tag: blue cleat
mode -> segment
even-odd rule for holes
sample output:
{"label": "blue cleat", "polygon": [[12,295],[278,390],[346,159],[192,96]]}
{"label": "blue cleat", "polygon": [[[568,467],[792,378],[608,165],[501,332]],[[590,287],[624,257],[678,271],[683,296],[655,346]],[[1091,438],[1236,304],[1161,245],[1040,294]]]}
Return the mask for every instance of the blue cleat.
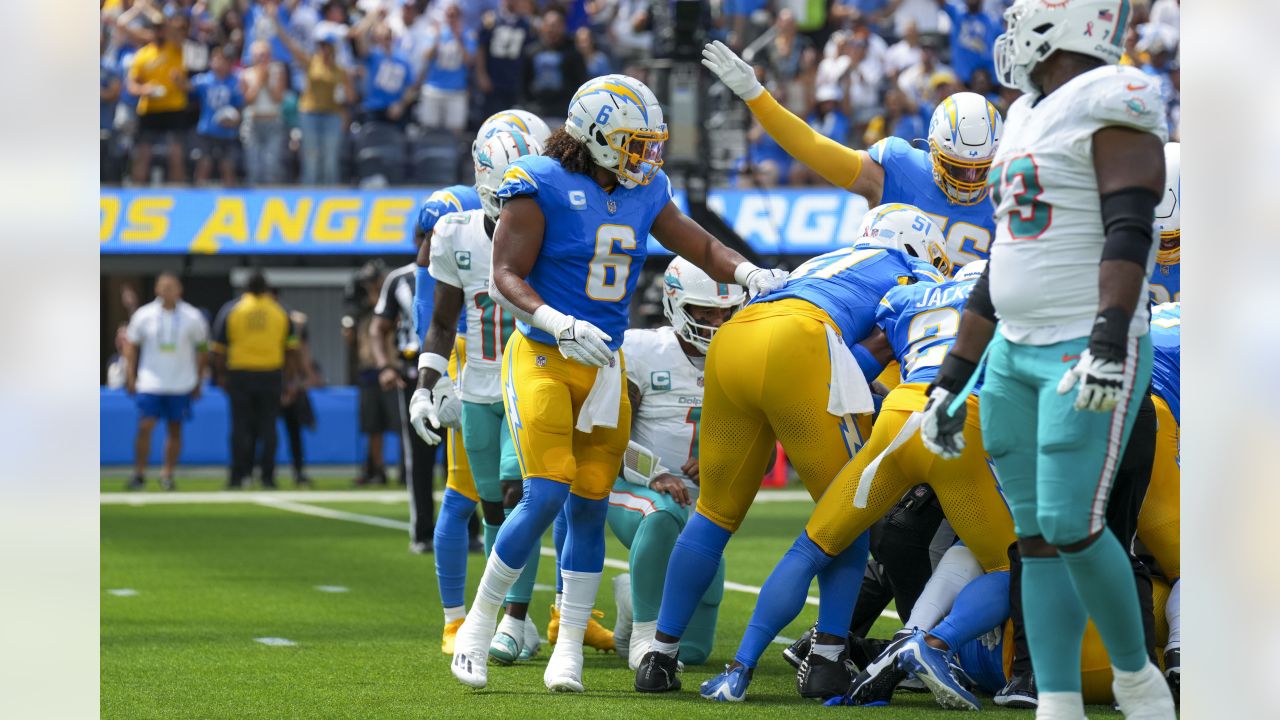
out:
{"label": "blue cleat", "polygon": [[727,664],[724,672],[702,683],[699,691],[701,696],[706,699],[721,702],[742,702],[746,697],[747,688],[750,683],[750,672],[748,668],[741,666],[733,668]]}
{"label": "blue cleat", "polygon": [[930,646],[925,641],[926,634],[918,628],[901,648],[898,654],[897,662],[900,669],[911,674],[925,684],[932,692],[937,702],[944,708],[976,711],[981,709],[981,705],[975,696],[964,687],[955,675],[949,660],[949,653]]}

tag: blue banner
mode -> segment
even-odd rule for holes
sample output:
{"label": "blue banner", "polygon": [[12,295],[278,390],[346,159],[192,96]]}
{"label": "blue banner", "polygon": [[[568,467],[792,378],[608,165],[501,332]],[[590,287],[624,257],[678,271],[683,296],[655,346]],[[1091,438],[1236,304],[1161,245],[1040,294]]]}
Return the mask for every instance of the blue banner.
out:
{"label": "blue banner", "polygon": [[[100,197],[100,252],[108,254],[412,254],[412,230],[420,204],[430,195],[431,189],[371,191],[341,190],[132,190],[103,188]],[[758,253],[813,255],[844,246],[853,238],[868,205],[861,196],[828,188],[821,189],[756,191],[718,190],[709,192],[708,202]],[[650,237],[650,252],[667,252]],[[677,205],[686,207],[683,191],[676,193]]]}

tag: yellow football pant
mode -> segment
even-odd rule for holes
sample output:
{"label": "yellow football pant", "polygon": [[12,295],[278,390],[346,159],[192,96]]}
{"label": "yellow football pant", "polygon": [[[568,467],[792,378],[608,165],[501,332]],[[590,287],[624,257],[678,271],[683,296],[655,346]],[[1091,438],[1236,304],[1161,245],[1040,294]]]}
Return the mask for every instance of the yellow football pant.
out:
{"label": "yellow football pant", "polygon": [[700,492],[696,511],[730,532],[736,532],[758,491],[776,439],[782,446],[811,496],[817,500],[855,450],[859,439],[854,424],[828,413],[830,366],[825,325],[837,326],[823,310],[803,300],[789,299],[747,306],[717,331],[706,360],[704,397],[699,436]]}
{"label": "yellow football pant", "polygon": [[[505,412],[523,478],[541,477],[569,484],[573,493],[588,499],[607,499],[618,474],[630,435],[631,407],[625,385],[621,391],[617,428],[595,427],[591,433],[578,432],[573,425],[595,380],[597,369],[564,358],[557,347],[533,341],[518,331],[513,333],[505,349],[502,371]],[[620,363],[623,354],[616,353]],[[625,365],[622,369],[625,384]]]}
{"label": "yellow football pant", "polygon": [[[461,494],[474,502],[479,502],[479,497],[475,487],[460,430],[449,428],[446,435],[446,448],[447,470],[446,488]],[[449,359],[448,373],[456,383],[461,377],[466,358],[466,338],[460,334],[456,336],[453,350]]]}
{"label": "yellow football pant", "polygon": [[855,507],[854,500],[863,471],[889,446],[913,413],[923,410],[927,400],[925,383],[901,384],[886,397],[867,443],[842,470],[816,507],[805,529],[809,537],[828,555],[837,555],[890,510],[912,486],[926,482],[933,488],[952,527],[987,572],[1009,568],[1007,549],[1015,540],[1013,522],[983,448],[977,396],[968,397],[965,436],[966,448],[958,459],[944,460],[924,447],[917,430],[907,442],[882,458],[874,476],[865,508]]}
{"label": "yellow football pant", "polygon": [[1180,578],[1180,429],[1168,405],[1162,398],[1152,395],[1157,417],[1157,430],[1155,454],[1151,479],[1138,519],[1138,537],[1156,559],[1165,575],[1171,582]]}

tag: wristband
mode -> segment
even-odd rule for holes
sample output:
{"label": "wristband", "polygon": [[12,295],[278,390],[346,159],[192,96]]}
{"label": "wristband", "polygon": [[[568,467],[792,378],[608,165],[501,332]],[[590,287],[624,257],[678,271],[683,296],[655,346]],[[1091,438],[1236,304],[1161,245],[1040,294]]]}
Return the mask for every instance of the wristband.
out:
{"label": "wristband", "polygon": [[935,379],[926,390],[926,394],[930,394],[934,387],[940,387],[954,395],[958,395],[964,391],[967,383],[977,368],[978,364],[949,353],[943,362]]}
{"label": "wristband", "polygon": [[424,353],[418,356],[418,362],[417,366],[419,370],[435,370],[442,376],[446,375],[448,366],[448,359],[445,357],[436,353]]}
{"label": "wristband", "polygon": [[1131,319],[1131,315],[1119,307],[1111,306],[1099,312],[1089,339],[1088,347],[1090,352],[1095,358],[1118,362],[1122,362],[1127,354],[1128,332]]}
{"label": "wristband", "polygon": [[734,272],[734,277],[735,283],[746,289],[747,284],[747,277],[753,272],[761,268],[748,261],[744,261],[736,266]]}

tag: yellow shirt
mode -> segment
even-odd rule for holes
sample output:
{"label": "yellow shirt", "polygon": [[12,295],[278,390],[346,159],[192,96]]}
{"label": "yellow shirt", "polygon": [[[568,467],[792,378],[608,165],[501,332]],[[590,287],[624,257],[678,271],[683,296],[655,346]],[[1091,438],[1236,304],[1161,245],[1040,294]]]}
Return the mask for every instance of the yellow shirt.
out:
{"label": "yellow shirt", "polygon": [[167,42],[163,47],[153,42],[139,49],[135,56],[130,72],[130,78],[139,83],[157,85],[163,88],[163,94],[139,96],[137,111],[139,115],[154,113],[180,111],[186,109],[188,102],[187,93],[173,80],[174,71],[185,76],[186,71],[181,48]]}
{"label": "yellow shirt", "polygon": [[284,308],[268,295],[257,295],[247,292],[240,297],[226,304],[215,321],[213,351],[226,354],[228,370],[270,371],[283,369],[286,348],[292,349],[299,345],[293,324]]}
{"label": "yellow shirt", "polygon": [[306,87],[299,100],[298,111],[310,113],[336,113],[341,110],[336,98],[337,87],[345,80],[345,71],[335,65],[326,65],[317,54],[311,60],[307,70]]}

